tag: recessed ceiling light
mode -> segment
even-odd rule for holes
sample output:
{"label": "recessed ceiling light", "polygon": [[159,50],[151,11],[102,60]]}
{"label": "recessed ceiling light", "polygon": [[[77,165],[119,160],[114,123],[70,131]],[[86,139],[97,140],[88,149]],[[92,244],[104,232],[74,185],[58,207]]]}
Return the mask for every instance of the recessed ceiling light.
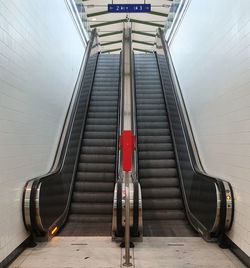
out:
{"label": "recessed ceiling light", "polygon": [[95,21],[96,21],[96,18],[93,18],[90,20]]}

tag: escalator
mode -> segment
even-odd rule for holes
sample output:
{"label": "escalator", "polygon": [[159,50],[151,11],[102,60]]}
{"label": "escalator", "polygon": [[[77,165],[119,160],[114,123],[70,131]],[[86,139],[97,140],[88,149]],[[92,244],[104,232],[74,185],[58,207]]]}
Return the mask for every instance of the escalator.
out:
{"label": "escalator", "polygon": [[81,149],[79,158],[74,186],[67,224],[59,234],[64,236],[67,235],[81,236],[86,235],[91,236],[110,235],[111,229],[113,196],[116,172],[116,149],[117,125],[119,77],[119,55],[104,55],[99,56],[92,89],[85,128],[82,139]]}
{"label": "escalator", "polygon": [[[135,241],[142,241],[142,236],[196,236],[199,232],[207,241],[223,240],[224,235],[231,227],[233,219],[233,195],[231,185],[225,180],[208,176],[202,169],[185,109],[177,90],[178,82],[171,67],[163,32],[158,33],[155,53],[147,54],[132,54],[131,29],[123,33],[123,48],[121,56],[113,54],[108,55],[100,54],[96,30],[92,31],[86,54],[72,98],[65,121],[53,166],[48,173],[40,177],[31,179],[26,183],[23,196],[23,216],[25,225],[35,241],[45,241],[57,234],[64,236],[107,236],[111,234],[114,240],[132,236]],[[119,144],[118,137],[129,131],[131,143],[124,142]],[[130,143],[129,151],[132,155],[124,157],[125,145]],[[125,173],[124,164],[127,161],[131,167]]]}
{"label": "escalator", "polygon": [[138,173],[142,191],[143,222],[144,236],[192,236],[196,235],[187,221],[184,208],[177,169],[175,154],[173,146],[164,97],[155,54],[135,54],[135,78],[136,100],[137,127],[138,147]]}
{"label": "escalator", "polygon": [[218,241],[222,245],[227,239],[225,234],[232,226],[234,210],[233,193],[230,183],[226,180],[209,176],[202,167],[187,111],[178,80],[165,39],[164,32],[159,28],[157,35],[154,53],[134,54],[134,95],[137,136],[137,167],[137,175],[142,191],[143,225],[143,236],[155,236],[184,237],[201,235],[206,241]]}
{"label": "escalator", "polygon": [[114,190],[117,177],[117,157],[118,141],[120,98],[120,54],[100,54],[97,31],[93,29],[87,48],[76,85],[66,117],[53,166],[48,173],[40,177],[29,180],[25,185],[23,197],[23,215],[25,226],[32,236],[34,241],[42,241],[47,240],[56,235],[67,236],[110,236],[112,230],[113,200]]}

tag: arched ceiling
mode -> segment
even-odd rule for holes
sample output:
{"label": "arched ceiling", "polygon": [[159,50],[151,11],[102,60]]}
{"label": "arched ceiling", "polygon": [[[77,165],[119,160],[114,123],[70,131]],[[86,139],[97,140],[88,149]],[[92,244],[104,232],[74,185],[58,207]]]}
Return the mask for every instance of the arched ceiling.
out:
{"label": "arched ceiling", "polygon": [[[155,40],[155,35],[158,28],[165,28],[172,19],[171,13],[174,13],[176,5],[181,1],[175,0],[116,0],[75,0],[84,24],[90,29],[97,28],[98,34],[99,34],[101,47],[103,52],[111,52],[120,51],[122,44],[122,36],[123,22],[129,20],[132,25],[132,31],[133,49],[137,51],[152,51]],[[115,4],[151,4],[151,13],[108,13],[107,9],[107,5],[112,3]]]}

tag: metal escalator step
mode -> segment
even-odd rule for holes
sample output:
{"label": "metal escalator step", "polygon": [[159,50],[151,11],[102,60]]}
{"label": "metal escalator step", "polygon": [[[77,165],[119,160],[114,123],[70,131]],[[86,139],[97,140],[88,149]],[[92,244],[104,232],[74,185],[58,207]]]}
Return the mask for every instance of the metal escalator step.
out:
{"label": "metal escalator step", "polygon": [[83,215],[75,214],[70,214],[68,220],[69,224],[71,222],[88,223],[97,223],[95,222],[104,223],[110,223],[112,219],[112,215],[106,214],[96,214],[98,215],[88,214]]}
{"label": "metal escalator step", "polygon": [[107,132],[103,131],[85,131],[84,134],[84,139],[116,139],[116,135],[117,136],[115,132],[105,131]]}
{"label": "metal escalator step", "polygon": [[101,189],[97,192],[85,192],[87,191],[82,192],[78,192],[76,191],[73,193],[72,200],[73,203],[112,203],[113,201],[113,192],[102,192]]}
{"label": "metal escalator step", "polygon": [[109,85],[95,85],[95,87],[93,89],[92,94],[93,94],[92,96],[96,94],[101,94],[106,92],[110,94],[112,93],[116,95],[117,95],[117,86]]}
{"label": "metal escalator step", "polygon": [[138,147],[140,151],[172,151],[173,149],[172,143],[141,143],[143,144],[139,143],[138,142]]}
{"label": "metal escalator step", "polygon": [[150,109],[152,110],[137,110],[137,116],[164,116],[166,115],[166,111],[164,110],[155,108],[154,110]]}
{"label": "metal escalator step", "polygon": [[84,138],[83,142],[83,146],[94,146],[107,147],[111,147],[116,146],[116,139],[112,139],[100,138],[99,139],[89,138],[88,139]]}
{"label": "metal escalator step", "polygon": [[154,198],[152,199],[148,198],[144,200],[143,201],[143,209],[146,210],[155,210],[159,209],[172,210],[182,210],[183,208],[183,204],[181,199],[179,198],[172,198],[168,199]]}
{"label": "metal escalator step", "polygon": [[103,81],[105,85],[112,85],[117,84],[119,83],[119,79],[116,78],[112,79],[112,78],[104,80],[102,78],[99,78],[95,79],[95,81],[93,87],[95,87],[95,85],[102,85]]}
{"label": "metal escalator step", "polygon": [[99,214],[103,215],[107,214],[111,215],[112,213],[112,202],[108,203],[88,203],[82,202],[84,203],[78,203],[72,202],[71,205],[70,212],[73,214],[95,214]]}
{"label": "metal escalator step", "polygon": [[160,81],[158,81],[158,83],[154,81],[150,80],[144,81],[146,80],[140,80],[142,81],[138,81],[136,84],[137,87],[141,87],[146,88],[153,87],[151,88],[159,87],[160,89],[161,85]]}
{"label": "metal escalator step", "polygon": [[168,128],[158,129],[153,129],[147,128],[145,129],[138,129],[137,132],[138,130],[138,134],[139,138],[141,136],[169,136],[170,134],[170,132]]}
{"label": "metal escalator step", "polygon": [[156,129],[156,128],[159,129],[164,129],[168,128],[168,122],[164,121],[166,122],[155,122],[151,121],[153,122],[139,122],[137,123],[138,129],[153,129],[151,128]]}
{"label": "metal escalator step", "polygon": [[171,219],[163,220],[144,220],[143,230],[143,234],[146,238],[147,236],[160,237],[187,237],[200,236],[197,234],[195,234],[191,227],[185,219],[175,220]]}
{"label": "metal escalator step", "polygon": [[177,177],[172,177],[161,179],[157,178],[153,178],[151,177],[149,178],[143,178],[140,182],[141,186],[143,189],[157,187],[155,188],[166,187],[179,187],[179,181]]}
{"label": "metal escalator step", "polygon": [[101,172],[99,173],[108,172],[115,172],[115,163],[81,163],[81,161],[78,165],[78,171],[81,172]]}
{"label": "metal escalator step", "polygon": [[174,168],[149,168],[147,169],[140,169],[139,171],[139,175],[141,179],[149,177],[156,177],[163,178],[170,177],[174,177],[178,175],[177,170]]}
{"label": "metal escalator step", "polygon": [[159,116],[161,115],[138,115],[137,118],[137,122],[162,122],[160,123],[164,122],[167,122],[167,116],[165,115]]}
{"label": "metal escalator step", "polygon": [[95,90],[96,87],[107,87],[117,85],[119,81],[118,80],[116,81],[112,81],[106,80],[106,81],[104,80],[102,81],[98,80],[100,81],[95,81],[93,86]]}
{"label": "metal escalator step", "polygon": [[171,143],[172,139],[171,140],[171,136],[167,135],[161,136],[142,136],[142,135],[138,137],[138,143],[142,144],[143,143]]}
{"label": "metal escalator step", "polygon": [[154,91],[144,91],[141,93],[140,94],[137,90],[136,97],[138,99],[149,99],[147,98],[156,99],[163,99],[163,96],[161,92],[159,90],[159,93],[157,93]]}
{"label": "metal escalator step", "polygon": [[87,190],[89,192],[96,192],[97,189],[102,189],[102,192],[113,192],[114,186],[114,182],[104,182],[90,181],[92,182],[86,181],[76,181],[74,191],[81,192],[83,192]]}
{"label": "metal escalator step", "polygon": [[[95,104],[95,103],[99,104],[102,103],[106,104],[107,107],[109,107],[109,102],[114,103],[112,104],[117,103],[118,97],[117,92],[112,91],[108,89],[102,88],[96,88],[93,92],[93,94],[91,98],[91,102]],[[108,95],[103,96],[106,92]]]}
{"label": "metal escalator step", "polygon": [[[142,195],[143,199],[151,199],[158,198],[156,199],[173,198],[181,198],[181,193],[179,187],[162,187],[158,188],[147,188],[143,190]],[[163,201],[165,202],[164,199]]]}
{"label": "metal escalator step", "polygon": [[146,151],[142,152],[140,151],[138,152],[139,160],[143,160],[150,159],[148,160],[155,159],[161,160],[168,159],[175,159],[175,156],[173,151]]}
{"label": "metal escalator step", "polygon": [[104,100],[100,101],[91,100],[90,102],[90,106],[94,107],[96,106],[103,107],[107,106],[108,107],[112,106],[117,107],[117,101],[108,101]]}
{"label": "metal escalator step", "polygon": [[115,176],[114,172],[84,172],[78,171],[76,177],[76,181],[80,181],[99,182],[114,182],[115,178]]}
{"label": "metal escalator step", "polygon": [[79,160],[80,162],[85,163],[115,163],[116,156],[114,155],[108,155],[102,154],[104,155],[98,154],[99,155],[91,154],[81,154]]}
{"label": "metal escalator step", "polygon": [[[158,72],[154,70],[154,68],[147,69],[147,70],[140,68],[139,68],[135,71],[136,79],[137,81],[140,81],[141,78],[142,80],[145,75],[151,76],[158,75]],[[137,79],[138,78],[139,76],[139,79]]]}
{"label": "metal escalator step", "polygon": [[166,111],[165,104],[157,104],[159,105],[151,104],[139,104],[139,103],[135,106],[137,106],[137,111],[140,110],[138,111],[143,110],[153,110],[157,109],[157,108],[162,110],[165,111]]}
{"label": "metal escalator step", "polygon": [[99,119],[104,118],[111,118],[109,119],[117,118],[117,113],[113,112],[89,112],[88,114],[88,118],[92,118],[91,119],[95,118]]}
{"label": "metal escalator step", "polygon": [[81,153],[84,154],[100,154],[115,155],[116,151],[116,148],[114,147],[108,147],[92,146],[85,146],[81,148]]}
{"label": "metal escalator step", "polygon": [[117,91],[115,90],[109,91],[111,90],[107,91],[108,90],[103,91],[97,90],[99,91],[95,90],[92,93],[92,98],[95,99],[101,97],[106,97],[106,98],[115,96],[116,99],[118,96]]}
{"label": "metal escalator step", "polygon": [[96,131],[108,132],[108,131],[112,132],[116,132],[117,127],[116,124],[112,125],[91,125],[87,124],[85,128],[85,131],[93,132]]}
{"label": "metal escalator step", "polygon": [[115,106],[106,106],[104,107],[100,106],[96,106],[94,107],[90,106],[89,108],[89,112],[99,113],[114,112],[116,113],[117,111],[117,107]]}
{"label": "metal escalator step", "polygon": [[108,79],[108,80],[113,79],[117,80],[115,81],[119,80],[119,74],[115,74],[108,72],[105,71],[101,72],[99,68],[98,72],[99,71],[95,76],[95,80],[98,79],[98,80],[101,79],[102,81]]}
{"label": "metal escalator step", "polygon": [[170,159],[158,160],[159,159],[154,160],[153,158],[150,160],[140,160],[139,165],[139,169],[148,168],[176,168],[176,161],[174,159]]}
{"label": "metal escalator step", "polygon": [[89,118],[88,117],[87,122],[86,124],[89,125],[111,125],[116,126],[117,122],[117,118],[104,118],[106,119],[100,118]]}
{"label": "metal escalator step", "polygon": [[185,216],[184,211],[180,210],[144,210],[143,213],[143,220],[185,220]]}
{"label": "metal escalator step", "polygon": [[165,104],[165,103],[164,99],[156,99],[148,98],[145,98],[141,99],[137,99],[138,106],[140,104]]}

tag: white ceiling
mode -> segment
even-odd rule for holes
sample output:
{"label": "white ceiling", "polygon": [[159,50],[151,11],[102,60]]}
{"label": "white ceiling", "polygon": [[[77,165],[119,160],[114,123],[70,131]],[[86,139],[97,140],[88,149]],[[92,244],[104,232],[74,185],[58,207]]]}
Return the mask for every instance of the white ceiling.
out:
{"label": "white ceiling", "polygon": [[[112,52],[119,51],[121,47],[123,23],[126,19],[130,20],[132,27],[132,31],[133,49],[137,51],[151,51],[154,45],[156,32],[159,27],[164,28],[170,23],[167,22],[172,20],[172,8],[170,8],[172,4],[181,2],[178,0],[136,0],[138,1],[129,0],[75,0],[79,11],[83,21],[89,30],[96,28],[98,32],[102,50],[104,52]],[[112,3],[115,4],[144,4],[142,3],[151,4],[151,13],[107,13],[107,5]]]}

